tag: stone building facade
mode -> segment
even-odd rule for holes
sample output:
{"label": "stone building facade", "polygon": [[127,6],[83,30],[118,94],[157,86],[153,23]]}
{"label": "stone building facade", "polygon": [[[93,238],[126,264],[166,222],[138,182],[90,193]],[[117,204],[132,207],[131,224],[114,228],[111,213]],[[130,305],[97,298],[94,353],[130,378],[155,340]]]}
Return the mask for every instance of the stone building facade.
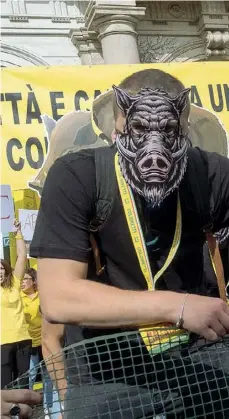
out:
{"label": "stone building facade", "polygon": [[229,60],[229,1],[155,1],[115,0],[76,1],[72,0],[0,0],[1,10],[1,63],[2,67],[17,66],[50,65],[75,65],[148,63],[197,61],[212,60]]}

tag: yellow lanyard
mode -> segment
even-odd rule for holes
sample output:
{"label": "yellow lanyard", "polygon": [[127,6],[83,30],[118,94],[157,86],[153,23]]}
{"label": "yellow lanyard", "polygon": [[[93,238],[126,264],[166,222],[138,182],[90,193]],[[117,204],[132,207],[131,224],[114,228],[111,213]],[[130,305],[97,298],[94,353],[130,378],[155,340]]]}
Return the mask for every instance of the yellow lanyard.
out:
{"label": "yellow lanyard", "polygon": [[[115,168],[118,185],[124,210],[131,237],[138,259],[140,267],[148,286],[148,291],[154,291],[155,289],[156,282],[170,265],[176,253],[180,243],[182,227],[182,221],[180,199],[178,194],[177,206],[176,223],[175,232],[172,245],[167,258],[164,264],[154,277],[153,276],[151,270],[147,251],[136,206],[131,188],[128,185],[122,175],[118,161],[118,155],[116,152],[115,159]],[[169,325],[157,325],[157,330],[152,328],[146,330],[140,330],[143,339],[149,351],[153,353],[156,353],[162,350],[162,345],[163,343],[165,349],[172,346],[171,345],[172,336],[175,337],[179,334],[183,333],[183,331],[172,328],[170,333],[169,329],[165,334],[165,328]],[[159,331],[159,326],[161,330],[164,327],[164,331]]]}
{"label": "yellow lanyard", "polygon": [[118,153],[115,156],[115,169],[120,193],[125,214],[131,236],[132,240],[139,262],[141,270],[144,276],[148,286],[148,290],[154,290],[157,281],[162,275],[171,263],[176,253],[180,243],[182,227],[182,223],[180,199],[178,194],[177,207],[176,224],[175,232],[172,245],[167,258],[163,266],[162,267],[153,278],[150,266],[147,252],[144,239],[136,206],[131,188],[127,184],[125,180],[122,175],[118,162]]}

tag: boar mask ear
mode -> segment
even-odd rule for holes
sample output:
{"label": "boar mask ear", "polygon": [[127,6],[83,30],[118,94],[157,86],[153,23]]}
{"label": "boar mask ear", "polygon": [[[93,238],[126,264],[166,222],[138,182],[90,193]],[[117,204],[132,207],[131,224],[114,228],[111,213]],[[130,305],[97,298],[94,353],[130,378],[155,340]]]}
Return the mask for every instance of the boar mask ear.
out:
{"label": "boar mask ear", "polygon": [[115,94],[117,106],[119,107],[124,114],[126,114],[132,102],[132,99],[130,95],[122,89],[114,85],[113,84],[113,89]]}
{"label": "boar mask ear", "polygon": [[191,89],[190,88],[186,88],[181,91],[178,96],[174,98],[174,103],[175,101],[176,107],[177,109],[180,114],[183,112],[186,107],[188,103],[188,96]]}
{"label": "boar mask ear", "polygon": [[41,117],[46,133],[48,142],[50,141],[52,132],[56,125],[56,121],[52,118],[45,114],[44,113]]}

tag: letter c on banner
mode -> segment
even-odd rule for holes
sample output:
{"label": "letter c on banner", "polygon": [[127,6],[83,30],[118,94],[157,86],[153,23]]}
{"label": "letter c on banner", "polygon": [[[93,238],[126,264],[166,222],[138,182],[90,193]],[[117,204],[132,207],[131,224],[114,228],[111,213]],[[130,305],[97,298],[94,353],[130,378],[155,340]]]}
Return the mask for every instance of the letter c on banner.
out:
{"label": "letter c on banner", "polygon": [[[31,168],[36,169],[42,168],[40,167],[42,166],[44,159],[44,154],[42,146],[38,138],[34,137],[31,137],[27,140],[25,149],[26,153],[27,160]],[[31,149],[32,149],[32,146],[35,146],[37,150],[38,156],[37,160],[34,160]]]}
{"label": "letter c on banner", "polygon": [[87,101],[89,98],[86,92],[82,90],[80,90],[75,93],[74,103],[75,105],[75,110],[77,111],[81,110],[81,108],[80,104],[81,100]]}
{"label": "letter c on banner", "polygon": [[24,159],[20,157],[19,158],[17,162],[14,160],[13,153],[13,149],[15,146],[18,150],[21,149],[22,149],[22,145],[20,141],[16,138],[11,138],[8,142],[7,144],[6,151],[8,161],[10,166],[13,170],[18,171],[22,170],[24,166]]}

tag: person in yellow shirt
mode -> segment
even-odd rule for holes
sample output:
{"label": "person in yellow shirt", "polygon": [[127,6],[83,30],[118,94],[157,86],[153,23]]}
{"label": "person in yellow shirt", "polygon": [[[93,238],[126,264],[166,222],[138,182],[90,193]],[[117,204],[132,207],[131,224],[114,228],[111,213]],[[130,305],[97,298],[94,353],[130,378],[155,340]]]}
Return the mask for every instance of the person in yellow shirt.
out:
{"label": "person in yellow shirt", "polygon": [[41,316],[39,306],[40,304],[36,281],[37,281],[37,274],[35,269],[31,268],[27,268],[25,271],[24,277],[21,284],[21,294],[24,308],[24,312],[29,333],[32,340],[32,348],[30,362],[30,377],[29,386],[31,390],[35,381],[38,369],[39,364],[42,359],[41,340]]}
{"label": "person in yellow shirt", "polygon": [[[24,309],[25,316],[29,333],[32,339],[32,348],[30,362],[29,386],[31,390],[35,382],[39,366],[39,364],[43,359],[41,343],[41,335],[42,317],[40,309],[40,303],[37,288],[37,273],[35,269],[31,268],[27,268],[25,271],[24,277],[21,284],[21,293]],[[45,367],[42,368],[43,386],[43,402],[45,415],[48,413],[48,408],[53,408],[54,413],[60,411],[59,405],[53,403],[58,403],[58,393],[53,387],[52,382]],[[51,414],[52,419],[59,419],[59,415]]]}
{"label": "person in yellow shirt", "polygon": [[[27,325],[25,319],[21,295],[21,280],[24,276],[26,265],[26,260],[27,256],[25,243],[21,231],[21,224],[15,219],[17,259],[13,273],[12,268],[6,260],[1,259],[0,263],[1,305],[1,388],[3,388],[11,382],[26,372],[29,368],[31,348],[31,339],[27,329]],[[25,388],[30,386],[26,376],[21,379],[21,386]]]}

